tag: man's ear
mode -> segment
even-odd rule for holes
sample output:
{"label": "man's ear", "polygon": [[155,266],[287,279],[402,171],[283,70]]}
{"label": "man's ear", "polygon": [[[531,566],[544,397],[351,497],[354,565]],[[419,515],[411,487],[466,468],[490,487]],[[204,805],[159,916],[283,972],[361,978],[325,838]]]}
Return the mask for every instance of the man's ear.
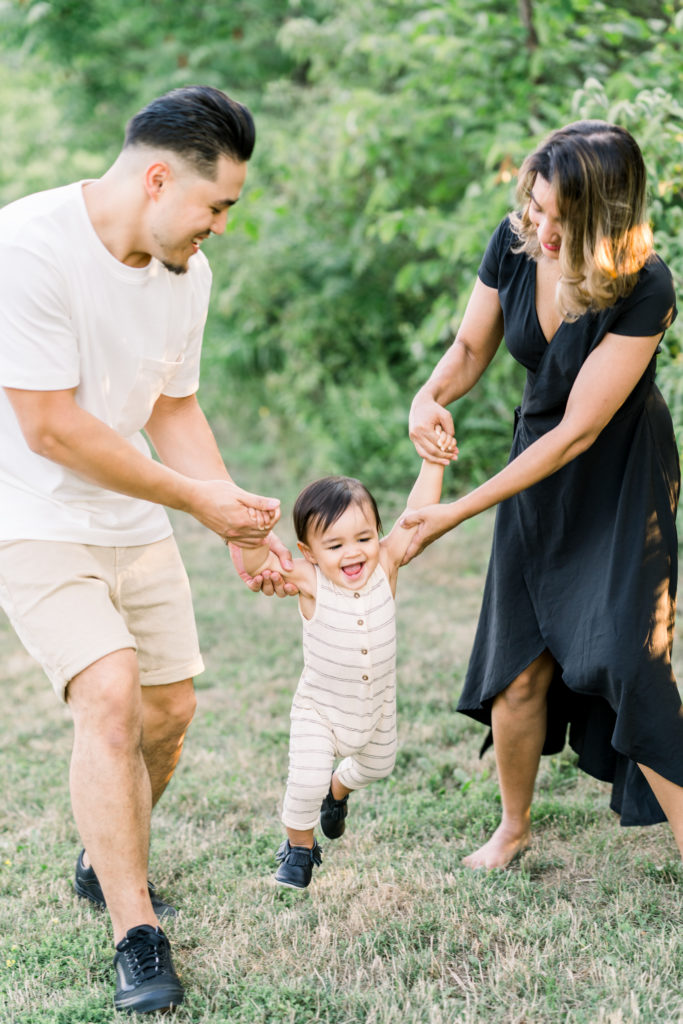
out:
{"label": "man's ear", "polygon": [[145,172],[144,178],[145,190],[150,198],[156,200],[167,185],[171,177],[171,169],[168,163],[164,161],[156,161],[148,166]]}
{"label": "man's ear", "polygon": [[297,545],[304,558],[312,564],[316,565],[317,561],[308,545],[303,542],[297,542]]}

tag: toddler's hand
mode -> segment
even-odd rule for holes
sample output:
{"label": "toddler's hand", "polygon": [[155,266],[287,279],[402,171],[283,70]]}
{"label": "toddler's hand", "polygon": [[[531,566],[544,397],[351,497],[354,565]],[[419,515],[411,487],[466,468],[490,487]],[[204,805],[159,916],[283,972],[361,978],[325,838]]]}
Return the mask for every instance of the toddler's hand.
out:
{"label": "toddler's hand", "polygon": [[459,454],[455,437],[449,434],[442,428],[441,424],[437,423],[434,429],[435,438],[435,442],[437,446],[443,453],[448,454],[455,460]]}

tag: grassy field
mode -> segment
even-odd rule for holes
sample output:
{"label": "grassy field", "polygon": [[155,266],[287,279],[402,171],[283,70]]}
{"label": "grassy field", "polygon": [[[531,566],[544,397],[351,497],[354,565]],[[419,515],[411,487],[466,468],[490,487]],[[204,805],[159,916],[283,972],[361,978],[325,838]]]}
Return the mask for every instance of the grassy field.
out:
{"label": "grassy field", "polygon": [[[300,666],[300,630],[295,602],[273,602],[248,593],[232,573],[221,545],[189,520],[178,520],[178,536],[190,570],[207,670],[198,680],[199,706],[179,769],[155,815],[150,877],[183,912],[168,929],[188,999],[176,1015],[177,1024],[309,1024],[557,1024],[666,1024],[683,1021],[683,942],[681,936],[681,866],[668,828],[620,829],[608,808],[608,787],[579,775],[570,752],[544,760],[537,784],[534,847],[509,872],[473,873],[461,868],[461,858],[490,832],[500,813],[492,754],[477,758],[484,731],[454,710],[475,627],[492,521],[485,516],[443,540],[403,571],[399,589],[399,694],[400,752],[394,776],[353,797],[346,835],[337,843],[323,842],[324,862],[305,893],[279,889],[272,881],[274,851],[280,841],[279,807],[286,775],[289,704]],[[108,918],[75,898],[70,880],[79,844],[66,791],[71,732],[69,716],[3,620],[0,629],[4,698],[0,780],[4,794],[0,823],[0,1024],[101,1024],[115,1020]]]}

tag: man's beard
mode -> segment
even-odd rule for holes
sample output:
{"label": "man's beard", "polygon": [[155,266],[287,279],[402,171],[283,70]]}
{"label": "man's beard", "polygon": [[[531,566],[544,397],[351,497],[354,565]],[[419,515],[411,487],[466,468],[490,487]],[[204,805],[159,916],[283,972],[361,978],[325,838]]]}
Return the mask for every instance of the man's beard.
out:
{"label": "man's beard", "polygon": [[188,264],[184,264],[182,265],[176,264],[162,260],[162,265],[170,272],[177,275],[181,275],[185,274],[188,270]]}

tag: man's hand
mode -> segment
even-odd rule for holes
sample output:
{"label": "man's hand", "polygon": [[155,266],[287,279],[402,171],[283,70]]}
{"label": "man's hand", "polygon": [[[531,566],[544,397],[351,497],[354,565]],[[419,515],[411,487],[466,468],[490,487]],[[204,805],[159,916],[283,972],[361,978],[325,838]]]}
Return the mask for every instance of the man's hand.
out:
{"label": "man's hand", "polygon": [[191,495],[186,510],[203,524],[223,538],[226,543],[235,543],[244,547],[256,547],[261,544],[280,517],[280,503],[278,499],[260,496],[244,490],[231,481],[221,480],[197,480],[192,482]]}
{"label": "man's hand", "polygon": [[[233,563],[240,577],[253,592],[261,592],[267,596],[276,596],[280,597],[293,596],[298,593],[298,588],[294,583],[285,581],[282,575],[272,568],[266,569],[254,576],[250,576],[246,571],[240,547],[230,542],[229,548]],[[275,534],[270,533],[265,541],[270,550],[277,558],[283,570],[287,571],[293,568],[292,556],[289,551]]]}

